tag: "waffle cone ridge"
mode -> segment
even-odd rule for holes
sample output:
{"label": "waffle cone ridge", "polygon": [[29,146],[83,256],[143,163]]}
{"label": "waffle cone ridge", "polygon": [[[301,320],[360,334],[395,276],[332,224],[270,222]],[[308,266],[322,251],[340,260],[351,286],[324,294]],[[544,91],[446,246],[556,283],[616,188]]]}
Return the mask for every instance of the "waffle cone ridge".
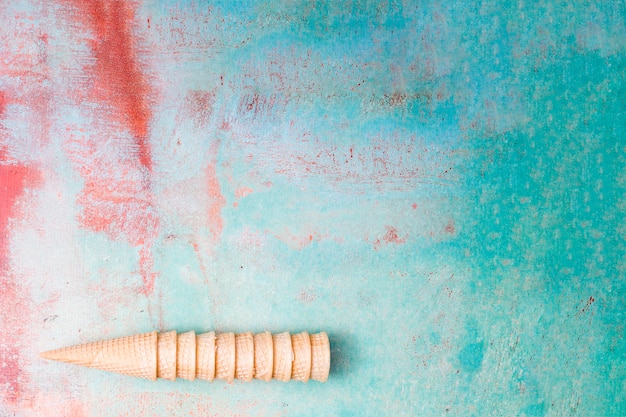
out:
{"label": "waffle cone ridge", "polygon": [[236,368],[235,377],[240,380],[248,382],[253,379],[254,371],[254,338],[251,332],[235,335],[236,351]]}
{"label": "waffle cone ridge", "polygon": [[330,354],[330,345],[328,337],[324,331],[310,336],[311,346],[311,379],[321,382],[326,382],[329,376],[331,359]]}
{"label": "waffle cone ridge", "polygon": [[196,376],[196,336],[194,331],[190,331],[179,335],[177,339],[177,360],[176,369],[177,377],[193,381]]}
{"label": "waffle cone ridge", "polygon": [[254,335],[254,367],[255,371],[254,378],[266,381],[271,380],[273,371],[274,354],[272,334],[268,332],[258,334]]}
{"label": "waffle cone ridge", "polygon": [[292,341],[293,355],[292,373],[291,378],[294,380],[305,382],[309,380],[311,372],[311,344],[309,335],[306,331],[292,336],[291,337]]}
{"label": "waffle cone ridge", "polygon": [[228,382],[232,382],[235,376],[236,362],[236,350],[235,337],[234,333],[231,332],[227,333],[222,333],[217,335],[216,344],[216,373],[215,378],[226,380]]}
{"label": "waffle cone ridge", "polygon": [[211,332],[202,334],[196,336],[196,349],[197,353],[196,360],[196,376],[201,379],[210,381],[214,381],[216,370],[215,362],[216,356],[216,341],[215,332]]}
{"label": "waffle cone ridge", "polygon": [[158,353],[157,357],[158,359],[157,374],[158,378],[168,379],[172,381],[176,379],[177,346],[177,335],[176,331],[171,331],[158,334]]}
{"label": "waffle cone ridge", "polygon": [[273,335],[274,361],[273,378],[285,382],[289,381],[291,377],[293,356],[292,345],[290,334],[287,332]]}

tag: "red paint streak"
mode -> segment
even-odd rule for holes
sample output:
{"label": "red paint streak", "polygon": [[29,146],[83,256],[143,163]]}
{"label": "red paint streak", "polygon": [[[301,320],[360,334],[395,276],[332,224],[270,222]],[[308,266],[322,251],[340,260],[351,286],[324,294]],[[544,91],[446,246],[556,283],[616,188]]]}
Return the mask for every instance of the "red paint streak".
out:
{"label": "red paint streak", "polygon": [[25,189],[34,186],[39,179],[36,171],[30,167],[9,161],[4,150],[0,149],[0,311],[0,340],[0,385],[2,389],[0,393],[8,403],[14,404],[21,398],[22,385],[27,377],[22,368],[22,363],[19,344],[22,340],[25,318],[28,314],[28,302],[23,290],[15,281],[10,272],[8,252],[8,237],[10,233],[9,226],[10,219],[16,217],[16,203],[23,194]]}
{"label": "red paint streak", "polygon": [[418,206],[417,203],[413,203],[411,207],[412,207],[413,210],[416,210]]}
{"label": "red paint streak", "polygon": [[151,151],[148,140],[149,125],[151,114],[147,97],[151,91],[141,70],[138,58],[134,49],[132,28],[135,12],[132,2],[112,2],[101,0],[67,0],[76,9],[70,14],[88,29],[92,38],[90,43],[95,59],[95,63],[92,68],[93,88],[92,96],[95,101],[103,103],[110,107],[109,111],[103,111],[104,115],[120,124],[132,134],[135,142],[135,153],[141,164],[149,170],[152,169]]}

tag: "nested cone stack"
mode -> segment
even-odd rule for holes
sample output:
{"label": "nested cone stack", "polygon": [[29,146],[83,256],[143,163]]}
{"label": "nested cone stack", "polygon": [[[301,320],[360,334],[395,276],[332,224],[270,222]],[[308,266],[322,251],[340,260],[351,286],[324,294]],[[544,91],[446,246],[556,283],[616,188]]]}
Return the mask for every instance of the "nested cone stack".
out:
{"label": "nested cone stack", "polygon": [[41,353],[41,358],[80,365],[88,367],[147,379],[156,380],[157,376],[157,332],[152,332],[73,346]]}
{"label": "nested cone stack", "polygon": [[196,376],[196,336],[194,331],[190,331],[179,335],[177,339],[177,371],[176,369],[177,377],[193,381]]}
{"label": "nested cone stack", "polygon": [[216,339],[215,332],[201,334],[196,336],[197,353],[196,376],[201,379],[211,381],[213,381],[215,377],[215,360],[216,354],[215,341]]}
{"label": "nested cone stack", "polygon": [[227,333],[222,333],[217,335],[216,344],[216,374],[215,378],[226,380],[228,382],[232,382],[235,376],[236,362],[236,352],[235,337],[234,333],[231,332]]}
{"label": "nested cone stack", "polygon": [[330,370],[330,346],[328,336],[324,331],[310,336],[311,346],[311,379],[321,382],[326,382],[328,378]]}
{"label": "nested cone stack", "polygon": [[291,338],[288,332],[273,335],[274,361],[273,378],[282,381],[286,382],[290,380],[291,376],[293,355]]}
{"label": "nested cone stack", "polygon": [[272,334],[268,332],[258,334],[254,335],[254,365],[255,373],[254,378],[266,381],[271,380],[272,376],[274,359]]}
{"label": "nested cone stack", "polygon": [[159,333],[158,336],[157,348],[158,352],[157,357],[158,358],[157,373],[157,377],[174,381],[176,377],[177,347],[177,335],[176,331],[168,331],[170,332]]}

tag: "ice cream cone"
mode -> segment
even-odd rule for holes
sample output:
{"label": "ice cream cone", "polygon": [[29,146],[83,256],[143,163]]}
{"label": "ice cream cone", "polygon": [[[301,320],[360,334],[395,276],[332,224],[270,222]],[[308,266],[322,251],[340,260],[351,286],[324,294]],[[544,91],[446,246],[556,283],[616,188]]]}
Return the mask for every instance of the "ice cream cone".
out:
{"label": "ice cream cone", "polygon": [[159,333],[157,345],[158,352],[157,359],[158,357],[157,373],[157,377],[174,381],[176,377],[177,349],[177,334],[175,330],[163,333]]}
{"label": "ice cream cone", "polygon": [[240,334],[235,335],[236,352],[236,368],[235,377],[240,380],[248,382],[252,380],[254,372],[254,338],[251,332]]}
{"label": "ice cream cone", "polygon": [[177,361],[176,368],[177,377],[193,381],[196,376],[196,336],[194,331],[189,332],[178,335],[177,342]]}
{"label": "ice cream cone", "polygon": [[272,335],[270,332],[266,332],[254,335],[254,365],[255,371],[254,378],[267,381],[271,380],[273,371],[274,353]]}
{"label": "ice cream cone", "polygon": [[323,332],[311,335],[305,332],[293,335],[286,332],[273,335],[267,332],[254,335],[250,332],[241,334],[212,332],[196,335],[193,331],[177,335],[176,330],[162,333],[154,332],[90,343],[49,351],[39,354],[43,358],[154,380],[158,378],[174,380],[178,377],[190,380],[197,378],[211,381],[216,378],[232,382],[235,377],[244,381],[250,381],[255,378],[267,381],[273,378],[285,382],[291,379],[305,382],[311,379],[324,382],[328,379],[330,368],[330,347],[328,336]]}
{"label": "ice cream cone", "polygon": [[232,382],[235,376],[236,362],[236,350],[235,337],[234,333],[231,332],[227,333],[221,333],[217,335],[216,344],[216,373],[215,378],[226,380],[228,382]]}
{"label": "ice cream cone", "polygon": [[292,345],[290,334],[287,332],[273,335],[274,361],[273,378],[282,381],[286,382],[290,380],[291,376],[293,356]]}
{"label": "ice cream cone", "polygon": [[40,353],[41,358],[85,366],[88,367],[147,379],[156,380],[157,376],[157,332],[153,332],[89,343]]}
{"label": "ice cream cone", "polygon": [[292,336],[291,335],[294,357],[292,367],[292,372],[291,379],[299,381],[306,382],[309,380],[311,372],[311,344],[309,335],[306,331]]}
{"label": "ice cream cone", "polygon": [[212,381],[215,377],[215,365],[216,351],[215,340],[216,342],[215,332],[210,332],[198,335],[197,334],[196,341],[197,351],[196,376],[201,379]]}
{"label": "ice cream cone", "polygon": [[328,336],[324,331],[310,336],[311,348],[311,379],[321,382],[326,382],[329,376],[331,359],[330,354],[330,346]]}

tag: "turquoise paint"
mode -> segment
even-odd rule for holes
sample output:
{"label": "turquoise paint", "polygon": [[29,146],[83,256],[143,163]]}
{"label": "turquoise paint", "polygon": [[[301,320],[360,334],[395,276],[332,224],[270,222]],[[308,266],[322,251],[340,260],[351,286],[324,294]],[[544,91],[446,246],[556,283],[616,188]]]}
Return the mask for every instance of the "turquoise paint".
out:
{"label": "turquoise paint", "polygon": [[484,347],[482,342],[480,343],[471,343],[463,347],[460,352],[458,356],[459,361],[461,369],[469,373],[477,372],[480,369],[484,355]]}
{"label": "turquoise paint", "polygon": [[[626,197],[626,71],[623,2],[532,2],[294,1],[141,2],[133,31],[141,43],[141,63],[156,91],[150,137],[154,163],[151,186],[161,225],[151,249],[156,277],[153,294],[142,295],[137,247],[79,228],[81,177],[69,163],[66,136],[91,120],[90,108],[70,100],[60,104],[48,148],[25,139],[30,110],[11,104],[2,125],[20,144],[9,143],[13,156],[40,163],[55,183],[22,204],[27,215],[11,229],[12,272],[28,281],[30,298],[43,306],[28,319],[37,336],[24,357],[35,358],[36,350],[154,329],[241,331],[328,331],[332,346],[332,374],[327,384],[149,382],[32,360],[25,367],[33,395],[4,414],[33,415],[32,402],[55,397],[52,408],[37,413],[57,416],[65,404],[57,398],[75,398],[87,415],[414,416],[626,416],[625,277]],[[54,85],[81,81],[79,63],[90,49],[67,31],[62,14],[54,7],[45,17],[35,1],[12,6],[10,15],[26,9],[50,35],[49,61]],[[213,101],[200,121],[187,108],[190,90],[213,94]],[[207,167],[213,168],[223,202],[207,186]],[[222,229],[206,215],[217,204]],[[59,232],[57,210],[72,213]],[[0,90],[19,84],[2,73]],[[61,264],[52,274],[45,265]],[[58,260],[56,253],[73,254]]]}

